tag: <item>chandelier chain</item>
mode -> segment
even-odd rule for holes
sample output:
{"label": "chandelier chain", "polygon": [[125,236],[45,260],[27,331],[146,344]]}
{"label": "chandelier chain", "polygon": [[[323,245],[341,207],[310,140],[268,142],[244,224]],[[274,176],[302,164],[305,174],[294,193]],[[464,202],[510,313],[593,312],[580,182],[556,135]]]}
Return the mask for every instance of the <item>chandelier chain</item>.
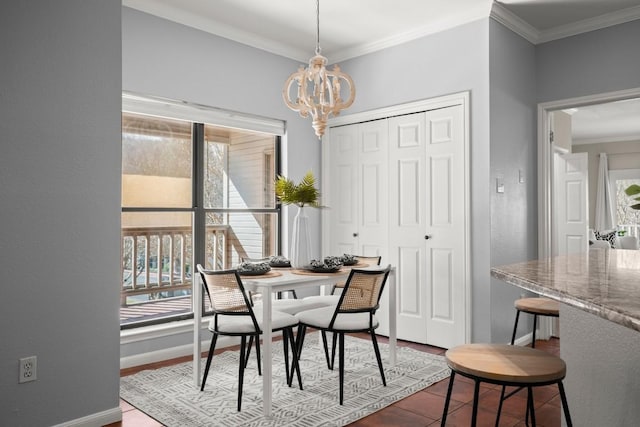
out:
{"label": "chandelier chain", "polygon": [[319,0],[316,0],[316,18],[317,23],[316,28],[317,28],[316,37],[316,48],[315,52],[317,56],[321,53],[320,40],[319,18]]}

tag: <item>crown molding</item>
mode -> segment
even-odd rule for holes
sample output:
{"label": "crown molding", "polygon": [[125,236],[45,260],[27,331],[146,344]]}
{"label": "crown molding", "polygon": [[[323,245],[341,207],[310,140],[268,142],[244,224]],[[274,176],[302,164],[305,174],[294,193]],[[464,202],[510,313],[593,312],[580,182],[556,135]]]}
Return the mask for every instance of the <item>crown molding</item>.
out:
{"label": "crown molding", "polygon": [[383,39],[378,40],[352,48],[341,50],[332,54],[331,62],[337,62],[346,60],[402,44],[434,34],[487,17],[489,13],[488,7],[480,6],[467,10],[463,15],[458,14],[454,17],[449,17],[442,19],[435,23]]}
{"label": "crown molding", "polygon": [[540,38],[538,43],[543,43],[568,37],[613,26],[640,19],[640,6],[633,7],[617,11],[565,25],[560,26],[541,32]]}
{"label": "crown molding", "polygon": [[490,17],[495,20],[533,44],[538,44],[541,34],[537,29],[529,24],[497,2],[493,2],[490,14]]}
{"label": "crown molding", "polygon": [[306,63],[313,52],[309,52],[293,48],[287,45],[268,39],[260,37],[253,33],[241,30],[224,22],[209,18],[204,18],[196,14],[188,12],[178,7],[173,7],[162,2],[154,2],[135,0],[123,0],[123,6],[193,28],[258,49],[281,56]]}
{"label": "crown molding", "polygon": [[495,20],[524,38],[534,44],[539,44],[597,30],[624,23],[640,19],[640,6],[636,6],[565,25],[560,26],[541,31],[532,26],[507,9],[499,3],[493,2],[490,16]]}

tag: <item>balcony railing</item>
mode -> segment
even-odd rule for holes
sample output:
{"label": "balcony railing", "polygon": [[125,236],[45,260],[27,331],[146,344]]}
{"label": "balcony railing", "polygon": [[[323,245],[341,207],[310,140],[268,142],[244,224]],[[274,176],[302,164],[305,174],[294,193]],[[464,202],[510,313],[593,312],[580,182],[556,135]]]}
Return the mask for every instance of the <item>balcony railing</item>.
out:
{"label": "balcony railing", "polygon": [[[134,227],[122,229],[122,274],[121,299],[121,324],[146,318],[165,316],[180,313],[187,313],[191,311],[190,296],[192,286],[193,264],[191,259],[192,247],[192,227]],[[205,234],[206,257],[215,270],[230,268],[232,263],[248,255],[230,226],[226,225],[207,226]]]}

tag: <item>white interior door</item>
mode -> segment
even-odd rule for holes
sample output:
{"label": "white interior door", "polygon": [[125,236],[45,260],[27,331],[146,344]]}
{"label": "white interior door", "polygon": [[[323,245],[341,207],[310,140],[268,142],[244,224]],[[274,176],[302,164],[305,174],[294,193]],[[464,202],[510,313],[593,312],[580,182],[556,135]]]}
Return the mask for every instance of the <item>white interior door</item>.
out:
{"label": "white interior door", "polygon": [[582,252],[588,250],[588,153],[569,153],[565,154],[555,153],[554,158],[554,169],[553,192],[554,210],[552,243],[553,255],[558,255]]}

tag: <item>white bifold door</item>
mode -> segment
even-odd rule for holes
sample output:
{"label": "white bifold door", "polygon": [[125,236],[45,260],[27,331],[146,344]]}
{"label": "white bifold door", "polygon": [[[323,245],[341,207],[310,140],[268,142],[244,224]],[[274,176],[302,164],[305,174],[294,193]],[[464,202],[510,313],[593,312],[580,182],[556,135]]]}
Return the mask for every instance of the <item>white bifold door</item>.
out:
{"label": "white bifold door", "polygon": [[[391,264],[395,267],[397,291],[397,338],[448,348],[466,342],[467,331],[468,289],[468,188],[467,142],[464,105],[449,104],[442,108],[330,128],[328,145],[325,152],[324,185],[328,187],[327,208],[324,212],[323,246],[326,254],[382,255],[382,265]],[[388,335],[387,297],[389,292],[384,292],[379,311],[380,326],[377,333]]]}
{"label": "white bifold door", "polygon": [[466,231],[466,184],[464,108],[460,105],[392,118],[389,123],[390,193],[390,262],[397,266],[398,336],[408,340],[448,348],[465,342],[466,307],[465,289],[467,278]]}

